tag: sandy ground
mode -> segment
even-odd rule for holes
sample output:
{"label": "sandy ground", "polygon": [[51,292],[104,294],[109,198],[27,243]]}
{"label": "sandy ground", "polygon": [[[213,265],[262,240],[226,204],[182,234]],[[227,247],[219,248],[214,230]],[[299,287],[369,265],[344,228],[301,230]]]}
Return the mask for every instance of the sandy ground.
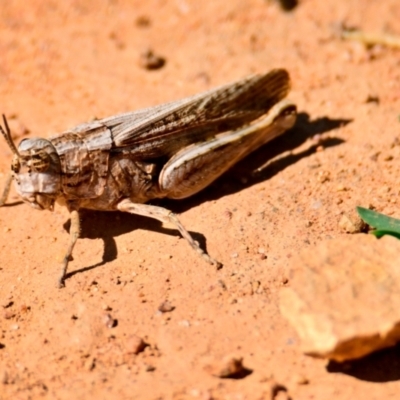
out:
{"label": "sandy ground", "polygon": [[[1,112],[8,116],[15,141],[28,136],[47,137],[79,123],[188,96],[251,74],[282,66],[289,71],[294,85],[289,97],[298,105],[299,117],[294,129],[265,147],[194,198],[179,202],[161,202],[178,214],[186,227],[224,267],[218,271],[203,262],[174,229],[141,217],[115,213],[85,213],[82,217],[82,237],[76,247],[65,289],[56,288],[60,262],[68,241],[69,218],[66,208],[40,212],[20,202],[13,191],[8,206],[0,209],[0,322],[0,399],[271,399],[380,399],[399,398],[399,348],[386,350],[349,365],[337,365],[302,355],[296,333],[279,312],[278,291],[288,284],[287,263],[301,249],[343,234],[337,225],[341,215],[357,205],[373,205],[377,210],[399,217],[399,178],[400,51],[379,46],[368,49],[362,44],[339,39],[338,30],[344,25],[376,33],[400,34],[400,8],[397,0],[378,1],[358,0],[303,0],[292,13],[283,12],[277,3],[262,0],[200,1],[187,0],[31,1],[2,1],[0,25],[0,86]],[[230,357],[243,358],[244,373],[236,379],[222,379],[211,374]],[[150,49],[165,60],[165,66],[156,70],[145,69],[141,55]],[[12,155],[4,141],[0,148],[0,171],[4,182]],[[291,151],[272,163],[256,178],[251,171],[283,152]],[[160,313],[160,304],[174,310]],[[138,353],[140,339],[148,346]]]}

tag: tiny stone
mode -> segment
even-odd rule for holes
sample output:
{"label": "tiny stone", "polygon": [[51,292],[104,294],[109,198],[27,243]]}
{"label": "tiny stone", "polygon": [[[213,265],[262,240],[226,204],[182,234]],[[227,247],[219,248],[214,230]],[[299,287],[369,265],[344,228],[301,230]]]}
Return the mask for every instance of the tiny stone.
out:
{"label": "tiny stone", "polygon": [[228,209],[226,209],[224,213],[224,215],[227,219],[231,219],[233,215],[233,213]]}
{"label": "tiny stone", "polygon": [[0,370],[0,384],[1,382],[4,386],[5,385],[9,383],[9,379],[8,372],[5,370]]}
{"label": "tiny stone", "polygon": [[138,27],[142,28],[146,28],[150,26],[151,25],[151,21],[149,17],[144,15],[140,16],[138,16],[135,22]]}
{"label": "tiny stone", "polygon": [[8,310],[6,311],[5,311],[3,315],[4,319],[11,319],[15,316],[15,312],[11,311],[12,310]]}
{"label": "tiny stone", "polygon": [[341,191],[347,191],[347,189],[344,185],[340,184],[336,187],[336,191],[340,192]]}
{"label": "tiny stone", "polygon": [[159,305],[158,310],[159,311],[163,313],[170,312],[174,310],[176,308],[167,300],[166,300]]}
{"label": "tiny stone", "polygon": [[31,309],[31,307],[24,304],[20,307],[20,311],[23,315],[24,314],[30,311]]}
{"label": "tiny stone", "polygon": [[107,328],[113,328],[117,326],[117,320],[112,318],[113,317],[109,314],[108,313],[104,314],[102,318],[104,325],[106,325]]}
{"label": "tiny stone", "polygon": [[301,374],[296,376],[295,377],[295,382],[299,385],[305,385],[309,384],[309,379],[303,375]]}
{"label": "tiny stone", "polygon": [[330,175],[329,171],[319,171],[317,176],[317,180],[321,183],[324,183],[330,180]]}
{"label": "tiny stone", "polygon": [[84,369],[88,371],[92,371],[95,367],[95,358],[91,357],[88,357],[84,364]]}
{"label": "tiny stone", "polygon": [[150,70],[154,70],[162,68],[165,64],[166,62],[165,58],[155,54],[154,53],[151,49],[147,50],[141,54],[140,59],[140,66],[145,69]]}
{"label": "tiny stone", "polygon": [[369,157],[371,161],[377,161],[379,156],[381,152],[378,152],[380,151],[374,153]]}
{"label": "tiny stone", "polygon": [[217,377],[222,378],[229,378],[234,377],[242,373],[246,370],[243,364],[243,360],[241,357],[237,357],[227,356],[221,360],[205,366],[205,370],[210,374]]}
{"label": "tiny stone", "polygon": [[317,144],[319,144],[320,143],[322,139],[322,135],[320,134],[316,134],[310,139]]}
{"label": "tiny stone", "polygon": [[5,308],[11,307],[14,303],[11,299],[12,299],[12,295],[10,298],[6,300],[2,303],[2,307]]}
{"label": "tiny stone", "polygon": [[135,354],[135,355],[140,353],[141,352],[145,349],[147,345],[141,337],[134,335],[127,340],[126,347],[127,353]]}
{"label": "tiny stone", "polygon": [[224,290],[227,290],[227,287],[224,281],[220,279],[217,281],[217,282],[220,287]]}
{"label": "tiny stone", "polygon": [[156,367],[155,369],[155,366],[148,364],[145,365],[145,370],[146,372],[150,372],[155,371]]}
{"label": "tiny stone", "polygon": [[277,382],[273,379],[267,381],[268,385],[267,385],[269,393],[268,399],[275,400],[291,400],[291,398],[288,393],[287,389],[284,385]]}
{"label": "tiny stone", "polygon": [[379,104],[380,102],[380,100],[378,96],[376,95],[369,94],[366,99],[365,102],[368,103],[372,103]]}
{"label": "tiny stone", "polygon": [[351,233],[351,234],[363,232],[366,230],[367,226],[366,224],[361,218],[358,214],[355,209],[351,209],[350,211],[343,214],[338,224],[340,229],[345,232],[347,233]]}
{"label": "tiny stone", "polygon": [[393,160],[394,157],[391,155],[385,155],[383,158],[384,161],[389,161]]}

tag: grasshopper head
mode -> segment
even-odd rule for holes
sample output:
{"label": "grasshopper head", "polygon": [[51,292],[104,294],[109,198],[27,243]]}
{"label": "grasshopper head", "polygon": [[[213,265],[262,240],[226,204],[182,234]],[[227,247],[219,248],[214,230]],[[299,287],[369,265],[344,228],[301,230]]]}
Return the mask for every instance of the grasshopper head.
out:
{"label": "grasshopper head", "polygon": [[41,209],[53,209],[56,198],[60,195],[61,191],[60,161],[56,150],[50,141],[39,138],[24,139],[17,148],[12,140],[9,127],[3,115],[5,130],[0,126],[0,130],[7,142],[14,155],[11,167],[12,173],[17,191],[24,201],[30,203],[34,208]]}

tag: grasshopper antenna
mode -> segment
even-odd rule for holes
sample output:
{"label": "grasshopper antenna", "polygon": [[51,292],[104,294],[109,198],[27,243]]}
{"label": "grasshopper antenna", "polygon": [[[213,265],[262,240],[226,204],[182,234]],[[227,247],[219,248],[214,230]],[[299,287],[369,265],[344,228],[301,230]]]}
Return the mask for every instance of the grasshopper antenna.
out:
{"label": "grasshopper antenna", "polygon": [[[20,155],[13,141],[11,136],[11,132],[6,118],[4,114],[2,115],[4,124],[5,130],[3,128],[1,124],[0,125],[0,131],[3,136],[5,139],[12,152],[20,159]],[[10,191],[11,183],[13,179],[13,175],[11,171],[10,171],[7,178],[2,194],[0,198],[0,207],[4,205],[5,205],[7,199]]]}
{"label": "grasshopper antenna", "polygon": [[11,136],[11,132],[6,118],[4,114],[2,116],[5,129],[5,131],[1,125],[0,126],[0,131],[3,136],[5,139],[12,152],[19,158],[20,158],[20,155],[13,141]]}

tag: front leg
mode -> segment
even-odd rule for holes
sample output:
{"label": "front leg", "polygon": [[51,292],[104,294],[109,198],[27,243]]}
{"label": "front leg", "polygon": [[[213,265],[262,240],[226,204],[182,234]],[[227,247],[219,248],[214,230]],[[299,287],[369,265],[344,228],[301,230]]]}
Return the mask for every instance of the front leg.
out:
{"label": "front leg", "polygon": [[0,198],[0,207],[4,205],[5,205],[6,202],[8,198],[11,187],[11,185],[13,178],[12,172],[9,172],[3,191],[3,192]]}
{"label": "front leg", "polygon": [[72,210],[70,216],[71,223],[70,230],[70,239],[68,248],[66,253],[63,259],[62,266],[62,272],[59,279],[58,283],[60,288],[65,287],[65,278],[67,271],[68,264],[72,255],[73,249],[80,234],[80,221],[79,212],[76,210]]}
{"label": "front leg", "polygon": [[198,242],[194,240],[190,234],[185,228],[174,213],[164,208],[146,204],[140,204],[134,203],[128,199],[124,199],[117,206],[118,210],[135,214],[156,219],[164,223],[172,223],[195,251],[211,265],[215,265],[217,269],[221,268],[223,264],[212,258],[200,248]]}

